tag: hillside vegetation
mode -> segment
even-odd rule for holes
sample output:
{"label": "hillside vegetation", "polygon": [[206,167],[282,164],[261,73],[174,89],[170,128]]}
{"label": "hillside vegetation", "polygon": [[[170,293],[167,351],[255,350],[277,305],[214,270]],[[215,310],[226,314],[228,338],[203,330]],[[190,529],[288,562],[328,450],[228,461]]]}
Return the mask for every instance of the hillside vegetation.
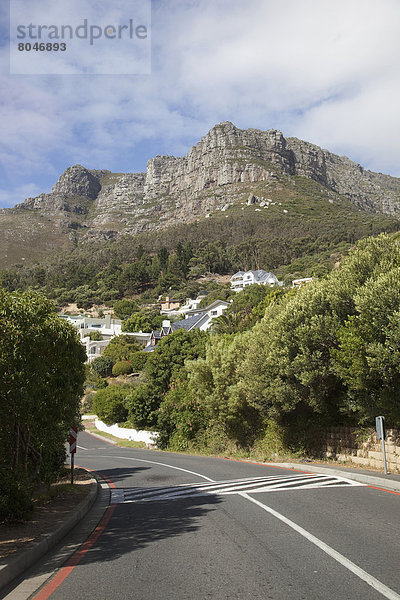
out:
{"label": "hillside vegetation", "polygon": [[[264,299],[253,297],[256,313],[263,309],[263,316],[230,333],[217,333],[218,327],[208,333],[199,332],[195,335],[179,330],[163,339],[146,359],[143,380],[132,390],[101,393],[95,404],[100,417],[109,418],[111,408],[134,426],[158,428],[161,447],[176,450],[190,449],[212,452],[240,451],[270,459],[274,452],[293,451],[304,453],[315,452],[314,442],[321,428],[333,425],[372,426],[376,415],[384,413],[388,426],[400,426],[400,403],[397,395],[400,382],[400,247],[398,241],[387,235],[361,240],[337,268],[324,278],[296,291],[264,290]],[[237,295],[240,310],[240,297],[251,291]]]}

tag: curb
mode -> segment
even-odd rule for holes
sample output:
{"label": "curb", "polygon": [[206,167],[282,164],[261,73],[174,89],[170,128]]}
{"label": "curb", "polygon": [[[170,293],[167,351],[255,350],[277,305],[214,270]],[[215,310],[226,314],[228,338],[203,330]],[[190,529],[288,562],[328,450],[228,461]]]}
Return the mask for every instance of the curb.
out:
{"label": "curb", "polygon": [[400,492],[400,481],[390,479],[377,476],[354,472],[349,472],[345,470],[315,466],[301,463],[270,463],[272,465],[305,472],[317,472],[325,474],[329,474],[357,481],[374,487],[378,487],[392,491]]}
{"label": "curb", "polygon": [[100,435],[96,433],[90,432],[90,431],[85,429],[84,432],[96,438],[114,445],[118,444],[118,441],[112,440],[111,439]]}
{"label": "curb", "polygon": [[96,478],[92,483],[90,491],[84,499],[72,510],[70,515],[58,528],[46,535],[43,539],[38,542],[33,542],[33,546],[15,556],[0,562],[0,590],[25,571],[30,567],[53,547],[77,524],[82,520],[94,503],[97,496],[99,485],[100,485]]}

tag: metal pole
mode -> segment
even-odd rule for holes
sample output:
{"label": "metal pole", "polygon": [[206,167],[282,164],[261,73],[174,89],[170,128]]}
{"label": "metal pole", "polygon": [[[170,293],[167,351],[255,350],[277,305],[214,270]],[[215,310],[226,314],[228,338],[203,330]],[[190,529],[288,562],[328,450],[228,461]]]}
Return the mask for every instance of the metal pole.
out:
{"label": "metal pole", "polygon": [[75,484],[74,483],[74,453],[71,453],[71,485]]}
{"label": "metal pole", "polygon": [[382,439],[382,450],[383,456],[384,472],[385,476],[387,473],[387,467],[386,458],[385,445],[385,441],[383,436]]}

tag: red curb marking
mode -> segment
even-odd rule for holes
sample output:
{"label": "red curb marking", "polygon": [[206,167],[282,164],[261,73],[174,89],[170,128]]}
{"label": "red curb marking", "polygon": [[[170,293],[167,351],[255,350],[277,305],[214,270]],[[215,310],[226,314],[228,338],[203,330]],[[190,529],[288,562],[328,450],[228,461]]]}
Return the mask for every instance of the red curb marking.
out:
{"label": "red curb marking", "polygon": [[382,491],[396,495],[400,495],[400,493],[395,491],[393,491],[378,487],[371,485],[366,485],[366,487],[367,487],[381,491]]}
{"label": "red curb marking", "polygon": [[109,485],[111,488],[115,488],[115,486],[114,484],[109,477],[108,477],[101,472],[100,471],[96,471]]}
{"label": "red curb marking", "polygon": [[[239,459],[235,459],[227,457],[219,457],[225,460],[228,460],[236,462],[240,462],[246,464],[253,464],[270,467],[279,469],[283,469],[297,472],[309,474],[313,475],[313,472],[306,471],[292,468],[288,467],[279,466],[267,463],[262,463],[254,461],[248,461]],[[381,491],[382,491],[396,495],[400,495],[400,492],[393,491],[375,486],[366,484],[363,484],[367,487]]]}
{"label": "red curb marking", "polygon": [[65,567],[63,567],[39,593],[33,597],[36,600],[47,600],[50,596],[61,584],[79,563],[88,551],[97,541],[106,528],[109,521],[117,505],[110,505],[100,522],[89,538],[84,544],[68,561]]}

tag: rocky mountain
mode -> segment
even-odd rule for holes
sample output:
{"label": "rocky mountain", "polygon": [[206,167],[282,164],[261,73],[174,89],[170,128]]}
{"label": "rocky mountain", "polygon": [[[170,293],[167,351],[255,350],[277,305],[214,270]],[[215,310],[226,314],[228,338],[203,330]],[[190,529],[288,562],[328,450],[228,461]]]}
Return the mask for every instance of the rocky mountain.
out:
{"label": "rocky mountain", "polygon": [[[272,207],[279,198],[282,211],[289,212],[284,202],[302,194],[306,180],[318,187],[319,202],[344,203],[370,213],[390,215],[396,218],[400,217],[400,179],[366,170],[358,164],[345,157],[341,157],[310,143],[294,138],[285,138],[281,132],[276,130],[239,129],[229,122],[224,122],[212,128],[184,157],[158,156],[148,161],[145,173],[113,173],[103,170],[90,170],[80,165],[71,166],[61,176],[50,193],[27,199],[13,208],[0,211],[0,228],[3,232],[3,243],[0,247],[2,264],[7,264],[30,252],[31,256],[57,246],[66,248],[89,239],[108,239],[124,233],[135,234],[208,217],[219,210],[226,211],[235,206],[258,203],[264,208]],[[17,233],[18,245],[13,239]]]}

